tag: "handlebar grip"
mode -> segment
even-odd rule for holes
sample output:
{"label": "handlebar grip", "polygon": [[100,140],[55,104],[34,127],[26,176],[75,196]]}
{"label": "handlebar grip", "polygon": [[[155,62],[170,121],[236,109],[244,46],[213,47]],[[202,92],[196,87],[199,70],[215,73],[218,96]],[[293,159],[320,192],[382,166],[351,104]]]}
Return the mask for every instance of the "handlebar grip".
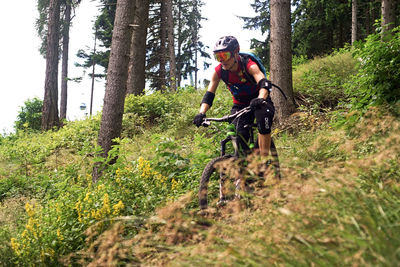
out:
{"label": "handlebar grip", "polygon": [[211,122],[210,124],[210,121],[203,121],[201,125],[201,126],[206,127],[210,126]]}

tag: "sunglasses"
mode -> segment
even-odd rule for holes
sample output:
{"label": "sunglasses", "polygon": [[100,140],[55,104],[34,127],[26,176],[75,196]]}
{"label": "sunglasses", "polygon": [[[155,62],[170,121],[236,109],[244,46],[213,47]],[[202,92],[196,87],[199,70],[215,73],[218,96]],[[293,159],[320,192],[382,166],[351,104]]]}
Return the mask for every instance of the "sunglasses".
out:
{"label": "sunglasses", "polygon": [[230,59],[232,56],[231,52],[227,51],[220,51],[222,52],[218,52],[214,53],[214,55],[215,59],[219,62],[225,61]]}

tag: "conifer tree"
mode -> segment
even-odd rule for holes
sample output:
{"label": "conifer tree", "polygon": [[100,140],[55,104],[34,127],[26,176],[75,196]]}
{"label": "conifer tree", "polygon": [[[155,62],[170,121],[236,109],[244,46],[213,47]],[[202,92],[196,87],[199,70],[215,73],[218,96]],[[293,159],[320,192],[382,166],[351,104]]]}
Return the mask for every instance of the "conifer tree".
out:
{"label": "conifer tree", "polygon": [[59,126],[58,106],[58,54],[59,32],[60,8],[60,4],[59,0],[50,0],[49,7],[49,16],[47,30],[46,63],[46,71],[43,106],[42,117],[42,125],[41,123],[42,130],[49,130],[53,128]]}
{"label": "conifer tree", "polygon": [[[161,90],[162,86],[167,87],[174,87],[171,81],[176,81],[176,85],[179,87],[182,79],[187,79],[197,71],[195,56],[195,50],[200,57],[206,59],[211,57],[205,51],[205,46],[198,38],[194,38],[195,31],[201,27],[201,22],[204,18],[201,16],[200,7],[204,4],[199,0],[173,0],[171,9],[174,27],[173,33],[173,41],[168,41],[168,34],[161,32],[161,19],[163,18],[164,29],[167,29],[166,25],[168,20],[166,9],[164,12],[164,19],[161,14],[161,4],[167,2],[159,0],[147,0],[149,3],[149,10],[144,13],[148,13],[147,31],[141,30],[142,33],[141,38],[146,41],[146,61],[145,65],[146,71],[146,82],[137,83],[139,87],[137,94],[143,92],[144,84],[148,84],[151,88],[155,88]],[[94,55],[90,52],[79,51],[78,56],[82,57],[86,62],[80,66],[89,67],[95,61],[91,59],[94,56],[96,64],[100,64],[107,72],[107,65],[111,40],[110,36],[113,28],[113,19],[115,15],[115,6],[116,0],[101,0],[102,4],[101,13],[96,20],[96,25],[98,25],[98,37],[100,45],[103,49]],[[136,74],[129,78],[128,85],[128,93],[134,92],[136,95],[136,90],[131,91],[132,79],[137,76]],[[176,79],[170,77],[174,75],[172,58],[176,58]],[[174,43],[174,52],[176,51],[176,57],[170,56],[172,48],[169,43]],[[136,65],[133,61],[130,65],[132,73]],[[205,60],[203,68],[207,68],[210,64]],[[132,25],[139,25],[135,21]],[[142,0],[136,0],[139,4]],[[144,55],[141,51],[137,53]],[[138,65],[143,66],[143,62]]]}
{"label": "conifer tree", "polygon": [[277,90],[273,90],[271,96],[276,108],[276,117],[280,123],[295,111],[292,82],[292,64],[291,41],[291,26],[290,19],[291,15],[290,4],[290,0],[270,0],[271,20],[271,40],[270,63],[271,81],[281,87],[288,99],[285,99],[281,92]]}
{"label": "conifer tree", "polygon": [[[109,63],[108,68],[108,76],[101,122],[99,133],[98,142],[102,149],[101,156],[106,158],[113,144],[115,144],[114,139],[120,137],[122,126],[122,119],[124,108],[124,103],[126,91],[126,83],[128,75],[129,54],[131,42],[132,29],[129,25],[133,24],[134,18],[134,0],[118,0],[117,2],[114,26],[112,37],[112,43]],[[101,174],[101,170],[97,165],[94,169],[93,180],[96,181]]]}
{"label": "conifer tree", "polygon": [[172,0],[166,0],[166,4],[167,26],[167,45],[168,49],[169,71],[169,83],[171,90],[176,91],[176,69],[175,48],[174,28],[173,13],[173,4]]}
{"label": "conifer tree", "polygon": [[[60,0],[59,20],[58,35],[62,44],[62,61],[61,84],[60,118],[61,119],[65,119],[67,110],[67,93],[68,71],[68,64],[69,42],[69,33],[72,19],[73,19],[72,11],[73,11],[75,7],[79,5],[81,0]],[[49,10],[49,6],[50,2],[47,0],[38,0],[37,6],[39,13],[39,17],[36,21],[36,27],[38,34],[42,41],[40,49],[40,53],[45,57],[46,57],[48,37]]]}
{"label": "conifer tree", "polygon": [[136,0],[135,13],[132,36],[129,69],[127,85],[127,94],[139,95],[144,93],[145,85],[145,77],[146,55],[146,44],[148,24],[149,14],[149,0]]}
{"label": "conifer tree", "polygon": [[381,1],[381,5],[382,23],[383,31],[389,31],[393,29],[395,27],[396,19],[395,13],[396,7],[395,2],[396,4],[396,0],[383,0]]}

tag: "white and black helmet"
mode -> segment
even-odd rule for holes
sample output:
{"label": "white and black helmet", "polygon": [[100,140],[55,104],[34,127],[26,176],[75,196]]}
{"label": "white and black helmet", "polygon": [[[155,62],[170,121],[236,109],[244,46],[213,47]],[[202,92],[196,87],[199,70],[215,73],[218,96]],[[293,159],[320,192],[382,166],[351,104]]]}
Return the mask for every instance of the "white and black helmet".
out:
{"label": "white and black helmet", "polygon": [[213,52],[225,51],[229,51],[233,53],[238,52],[239,50],[239,44],[236,38],[232,36],[224,36],[220,38],[219,38],[214,47]]}

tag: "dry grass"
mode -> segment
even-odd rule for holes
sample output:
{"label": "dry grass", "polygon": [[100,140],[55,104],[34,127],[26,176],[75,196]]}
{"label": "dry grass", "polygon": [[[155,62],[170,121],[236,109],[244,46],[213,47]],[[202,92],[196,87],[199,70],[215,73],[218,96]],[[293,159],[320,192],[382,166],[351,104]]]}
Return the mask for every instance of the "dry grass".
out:
{"label": "dry grass", "polygon": [[[361,123],[348,132],[341,130],[323,130],[307,145],[298,148],[298,156],[309,155],[301,160],[308,160],[307,167],[303,168],[290,158],[287,151],[281,159],[283,179],[279,181],[267,175],[265,182],[254,187],[254,191],[239,201],[232,201],[222,208],[211,207],[205,212],[199,213],[197,209],[188,209],[196,196],[189,194],[158,210],[142,227],[140,232],[132,239],[123,240],[121,224],[117,224],[109,231],[101,235],[85,252],[92,265],[103,266],[113,266],[116,258],[124,260],[127,265],[154,266],[215,266],[324,265],[369,266],[398,264],[400,260],[396,255],[389,257],[396,243],[400,244],[395,226],[387,228],[387,223],[382,223],[382,213],[389,218],[396,218],[400,213],[390,213],[389,207],[399,199],[395,197],[382,198],[390,192],[400,191],[400,180],[392,174],[397,171],[389,168],[400,165],[400,124],[398,119],[382,111],[372,110]],[[246,175],[257,172],[260,165],[256,155],[249,163]],[[227,161],[224,167],[232,170],[231,175],[238,175],[236,163]],[[363,153],[362,147],[366,144],[374,148],[367,153]],[[321,150],[328,153],[326,157],[320,157]],[[374,180],[377,175],[382,182]],[[393,231],[392,236],[386,234]]]}

